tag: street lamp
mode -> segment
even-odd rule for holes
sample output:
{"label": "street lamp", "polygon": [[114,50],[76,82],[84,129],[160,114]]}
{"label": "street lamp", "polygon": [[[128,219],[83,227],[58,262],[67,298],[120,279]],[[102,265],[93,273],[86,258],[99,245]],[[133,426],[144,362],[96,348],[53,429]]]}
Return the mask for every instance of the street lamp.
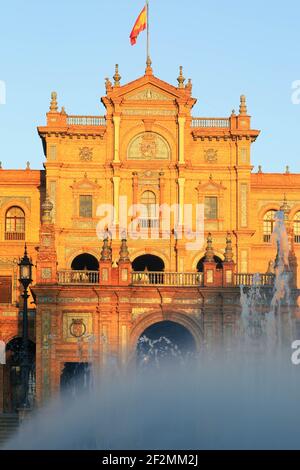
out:
{"label": "street lamp", "polygon": [[29,299],[28,288],[32,281],[32,269],[33,265],[27,254],[27,247],[25,243],[25,249],[23,257],[18,264],[20,272],[19,282],[22,284],[24,290],[22,296],[24,300],[23,308],[22,325],[22,338],[21,371],[22,389],[21,408],[26,409],[30,408],[28,397],[29,379],[30,368],[29,353],[28,326],[28,297]]}

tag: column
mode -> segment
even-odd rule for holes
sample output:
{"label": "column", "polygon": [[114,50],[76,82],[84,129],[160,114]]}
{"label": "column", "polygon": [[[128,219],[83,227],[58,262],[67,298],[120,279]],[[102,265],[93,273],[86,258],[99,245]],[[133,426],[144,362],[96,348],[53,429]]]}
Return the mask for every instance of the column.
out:
{"label": "column", "polygon": [[179,131],[179,164],[185,164],[184,146],[185,142],[185,126],[186,118],[184,117],[178,117]]}
{"label": "column", "polygon": [[120,163],[119,147],[120,145],[120,116],[115,116],[113,117],[114,127],[114,158],[113,163]]}
{"label": "column", "polygon": [[119,176],[115,176],[114,178],[113,176],[113,194],[114,214],[114,225],[118,225],[119,223],[119,194],[120,182],[120,178]]}
{"label": "column", "polygon": [[184,202],[185,182],[185,178],[178,178],[178,201],[179,205],[178,216],[178,226],[183,226],[184,220]]}

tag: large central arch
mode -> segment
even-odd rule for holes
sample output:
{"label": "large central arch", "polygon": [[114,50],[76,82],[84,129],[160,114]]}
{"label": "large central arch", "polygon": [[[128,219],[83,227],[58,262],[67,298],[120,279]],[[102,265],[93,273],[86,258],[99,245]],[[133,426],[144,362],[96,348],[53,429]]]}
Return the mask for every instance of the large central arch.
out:
{"label": "large central arch", "polygon": [[[181,312],[162,312],[157,310],[150,312],[138,320],[132,329],[130,335],[130,356],[129,361],[132,365],[136,364],[139,340],[152,325],[161,324],[163,327],[163,322],[169,322],[174,323],[184,328],[193,339],[192,343],[196,346],[192,349],[196,352],[199,352],[203,341],[203,330],[200,323],[195,316],[194,318],[183,311]],[[157,331],[159,331],[158,327]]]}
{"label": "large central arch", "polygon": [[193,357],[196,351],[196,343],[194,337],[186,327],[174,321],[165,320],[151,325],[141,334],[137,346],[137,362],[138,366],[159,366],[165,364],[176,363],[187,360],[189,358]]}

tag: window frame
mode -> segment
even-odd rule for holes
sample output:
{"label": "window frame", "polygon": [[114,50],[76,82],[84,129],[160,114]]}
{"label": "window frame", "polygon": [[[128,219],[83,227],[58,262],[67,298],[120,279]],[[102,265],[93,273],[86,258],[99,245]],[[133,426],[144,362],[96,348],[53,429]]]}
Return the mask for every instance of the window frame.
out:
{"label": "window frame", "polygon": [[[217,196],[213,195],[205,195],[204,198],[204,220],[207,221],[214,221],[218,220],[219,212],[219,199]],[[209,214],[210,216],[214,209],[215,212],[212,214],[216,216],[217,217],[207,217],[207,210],[208,206],[207,204],[207,200],[214,200],[216,204],[212,211],[212,209],[211,207],[209,208],[210,212],[210,214]]]}

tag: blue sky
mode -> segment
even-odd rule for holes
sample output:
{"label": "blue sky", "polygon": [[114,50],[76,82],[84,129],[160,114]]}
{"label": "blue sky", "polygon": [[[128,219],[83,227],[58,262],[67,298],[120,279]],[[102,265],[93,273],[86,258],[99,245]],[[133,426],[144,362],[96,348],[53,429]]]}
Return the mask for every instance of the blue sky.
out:
{"label": "blue sky", "polygon": [[[262,134],[252,149],[252,161],[255,166],[261,164],[266,172],[282,172],[288,164],[293,172],[300,172],[300,105],[291,104],[292,83],[300,78],[300,30],[299,26],[300,2],[295,0],[268,0],[264,2],[257,0],[247,3],[236,0],[223,0],[204,2],[197,0],[151,0],[151,51],[154,73],[163,80],[176,84],[179,65],[183,65],[185,77],[193,79],[193,94],[198,100],[193,115],[207,117],[228,116],[233,108],[238,109],[240,93],[246,94],[254,128],[262,129]],[[6,105],[0,105],[0,158],[5,168],[25,168],[27,159],[33,168],[41,168],[44,160],[42,147],[35,127],[44,124],[51,91],[56,89],[60,106],[64,105],[69,114],[105,114],[99,99],[104,93],[104,77],[114,75],[114,63],[119,63],[123,84],[143,74],[145,66],[145,32],[140,37],[136,46],[130,46],[129,35],[136,17],[144,4],[143,0],[87,0],[83,2],[78,0],[12,0],[1,4],[0,45],[1,43],[0,80],[6,83]]]}

